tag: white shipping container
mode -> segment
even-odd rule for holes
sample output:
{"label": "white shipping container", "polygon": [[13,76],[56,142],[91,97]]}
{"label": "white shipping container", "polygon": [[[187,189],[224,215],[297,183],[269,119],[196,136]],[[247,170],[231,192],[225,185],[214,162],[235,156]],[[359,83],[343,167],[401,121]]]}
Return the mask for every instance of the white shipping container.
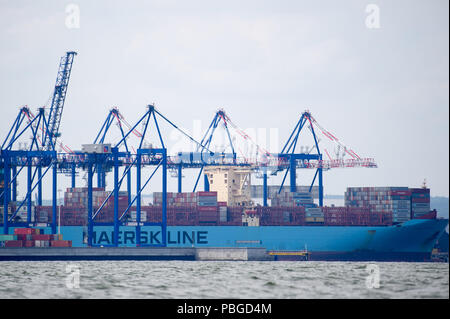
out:
{"label": "white shipping container", "polygon": [[227,213],[226,209],[225,211],[220,210],[219,213],[219,220],[222,222],[226,222],[227,220]]}
{"label": "white shipping container", "polygon": [[[147,220],[147,212],[145,211],[141,211],[141,222],[146,222]],[[130,215],[132,221],[136,221],[137,219],[137,213],[136,211],[132,211],[131,210]]]}
{"label": "white shipping container", "polygon": [[49,247],[49,241],[41,240],[35,240],[35,247]]}
{"label": "white shipping container", "polygon": [[82,152],[86,153],[101,154],[107,154],[111,153],[111,144],[83,144],[82,147]]}

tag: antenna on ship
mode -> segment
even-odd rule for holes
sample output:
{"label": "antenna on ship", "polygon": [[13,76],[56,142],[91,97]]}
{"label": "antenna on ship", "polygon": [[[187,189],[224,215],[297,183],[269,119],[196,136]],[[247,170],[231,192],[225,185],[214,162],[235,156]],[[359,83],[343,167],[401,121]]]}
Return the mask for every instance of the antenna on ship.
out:
{"label": "antenna on ship", "polygon": [[425,178],[422,185],[422,188],[425,189],[427,188],[426,183],[426,178]]}

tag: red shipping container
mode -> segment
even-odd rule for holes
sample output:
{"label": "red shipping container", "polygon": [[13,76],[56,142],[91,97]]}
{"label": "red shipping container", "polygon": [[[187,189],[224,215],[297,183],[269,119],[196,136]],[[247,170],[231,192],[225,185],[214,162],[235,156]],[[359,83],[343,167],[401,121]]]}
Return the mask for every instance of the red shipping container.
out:
{"label": "red shipping container", "polygon": [[23,241],[19,240],[13,240],[9,241],[5,241],[5,247],[23,247]]}
{"label": "red shipping container", "polygon": [[44,234],[34,234],[36,235],[32,235],[32,239],[35,240],[50,240],[52,239],[52,235]]}
{"label": "red shipping container", "polygon": [[33,240],[30,241],[26,240],[28,241],[23,241],[23,246],[26,247],[34,247],[35,245],[35,241]]}
{"label": "red shipping container", "polygon": [[390,194],[394,196],[411,196],[411,191],[391,191]]}
{"label": "red shipping container", "polygon": [[201,191],[196,193],[198,193],[198,196],[208,196],[217,197],[217,193],[216,191],[210,192]]}
{"label": "red shipping container", "polygon": [[30,234],[34,234],[36,233],[36,229],[30,228],[16,228],[14,229],[14,233],[15,235]]}
{"label": "red shipping container", "polygon": [[50,246],[53,247],[72,247],[72,241],[68,240],[53,240],[51,241],[50,242]]}
{"label": "red shipping container", "polygon": [[217,212],[217,206],[200,206],[196,209],[200,212]]}
{"label": "red shipping container", "polygon": [[218,213],[216,212],[199,212],[198,216],[201,217],[205,216],[206,217],[210,217],[215,216],[213,217],[218,217]]}

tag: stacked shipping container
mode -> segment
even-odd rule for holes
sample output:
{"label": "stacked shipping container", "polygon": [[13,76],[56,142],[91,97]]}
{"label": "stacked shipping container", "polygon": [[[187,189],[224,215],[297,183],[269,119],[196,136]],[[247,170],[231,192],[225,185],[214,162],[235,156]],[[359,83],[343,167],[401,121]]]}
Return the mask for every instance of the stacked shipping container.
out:
{"label": "stacked shipping container", "polygon": [[[198,202],[198,193],[176,193],[168,192],[167,195],[167,204],[168,206],[179,207],[196,207]],[[162,192],[154,192],[153,195],[153,204],[156,206],[162,206]]]}
{"label": "stacked shipping container", "polygon": [[305,210],[305,222],[309,222],[309,223],[313,222],[317,222],[321,223],[324,222],[324,214],[321,207],[306,207]]}
{"label": "stacked shipping container", "polygon": [[198,220],[200,225],[216,225],[219,220],[217,201],[217,192],[198,192],[198,203],[197,201]]}
{"label": "stacked shipping container", "polygon": [[[61,216],[61,225],[66,226],[87,225],[87,207],[88,197],[87,188],[68,188],[65,194],[64,200],[64,204],[57,213],[57,219],[59,213]],[[97,216],[95,220],[97,222],[113,222],[114,210],[114,194],[107,201],[101,211]],[[52,206],[37,206],[35,210],[35,221],[41,223],[52,223]],[[98,210],[108,197],[110,193],[103,188],[93,188],[93,209],[94,213]],[[125,211],[128,206],[128,199],[127,192],[119,192],[118,200],[119,206],[118,210],[120,215]],[[131,217],[131,210],[127,214],[130,219]]]}
{"label": "stacked shipping container", "polygon": [[218,202],[218,207],[219,219],[219,223],[223,223],[228,221],[228,215],[227,202]]}
{"label": "stacked shipping container", "polygon": [[392,213],[386,212],[374,212],[369,208],[343,207],[336,207],[323,207],[324,217],[325,221],[325,225],[336,226],[345,226],[349,225],[362,226],[386,226],[392,224]]}
{"label": "stacked shipping container", "polygon": [[[173,193],[167,192],[167,219],[168,225],[216,225],[219,221],[219,214],[217,196],[217,192],[178,193]],[[160,192],[153,193],[153,197],[155,208],[158,212],[150,216],[149,221],[154,222],[160,222],[162,209],[162,193]],[[143,211],[152,208],[142,207]],[[222,220],[225,218],[222,215]]]}
{"label": "stacked shipping container", "polygon": [[[392,212],[385,211],[385,212],[374,211],[367,207],[328,207],[316,208],[294,207],[262,207],[260,206],[256,208],[256,215],[260,220],[260,226],[277,225],[310,225],[314,224],[337,225],[374,225],[388,225],[392,224],[393,218]],[[240,207],[227,207],[225,202],[218,202],[218,206],[211,206],[185,207],[171,206],[167,207],[167,221],[169,226],[196,225],[223,225],[238,226],[242,225],[242,218],[244,214],[244,208]],[[72,207],[70,208],[62,208],[61,225],[87,225],[87,214],[84,210],[80,215],[80,209]],[[162,206],[141,206],[142,221],[154,223],[160,223],[162,220]],[[97,216],[95,222],[113,222],[113,210],[110,208]],[[51,211],[51,207],[40,207],[36,211],[45,210]],[[134,220],[135,212],[132,212],[132,220]]]}
{"label": "stacked shipping container", "polygon": [[[313,194],[309,192],[295,192],[283,191],[277,196],[272,199],[272,207],[300,207],[305,209],[300,211],[305,214],[304,220],[296,220],[295,224],[312,223],[320,223],[320,224],[324,222],[324,214],[321,208],[317,206],[314,202]],[[284,212],[284,218],[283,223],[287,223],[289,212]],[[290,221],[293,218],[289,217]],[[275,223],[272,220],[271,223]]]}
{"label": "stacked shipping container", "polygon": [[[261,225],[279,225],[283,226],[292,225],[388,225],[408,220],[410,218],[426,218],[429,211],[429,189],[411,189],[400,187],[386,187],[382,188],[348,188],[346,194],[346,207],[317,207],[313,201],[312,193],[296,193],[284,192],[274,199],[273,203],[279,206],[265,207],[259,206],[251,211],[254,216],[248,214],[244,207],[227,207],[227,202],[217,202],[217,192],[177,193],[167,193],[167,222],[169,226],[220,225],[240,226],[244,224]],[[87,225],[87,188],[67,189],[65,196],[65,206],[61,207],[61,225]],[[154,193],[154,206],[141,206],[141,222],[159,223],[162,221],[162,192]],[[113,222],[114,208],[114,199],[112,195],[102,210],[96,217],[95,222]],[[37,222],[51,222],[52,214],[52,207],[41,207],[36,208],[35,218]],[[102,188],[95,188],[93,194],[94,213],[110,194]],[[128,206],[127,192],[119,192],[119,217]],[[136,221],[136,210],[133,206],[129,211],[126,221]]]}
{"label": "stacked shipping container", "polygon": [[[61,226],[66,226],[87,225],[87,208],[83,206],[63,206],[58,209],[57,216],[57,220],[60,213]],[[42,223],[52,223],[52,206],[37,206],[35,211],[36,221]],[[114,207],[107,204],[96,217],[94,222],[105,223],[111,223],[114,219]],[[125,211],[128,206],[128,199],[119,201],[119,216]],[[126,216],[130,216],[128,220],[132,220],[133,213],[129,210]],[[93,207],[93,211],[95,214],[99,207]],[[145,221],[146,216],[144,212],[142,221]]]}
{"label": "stacked shipping container", "polygon": [[33,228],[14,228],[14,235],[0,235],[0,247],[72,247],[72,241],[63,240],[62,235],[58,234],[41,234],[42,230]]}
{"label": "stacked shipping container", "polygon": [[305,207],[315,207],[314,201],[313,194],[308,192],[294,192],[296,193],[286,191],[282,191],[281,193],[273,197],[271,201],[271,207],[291,207],[296,206],[296,207],[300,206]]}
{"label": "stacked shipping container", "polygon": [[418,188],[415,188],[411,189],[411,217],[414,218],[420,218],[430,213],[430,189]]}
{"label": "stacked shipping container", "polygon": [[261,207],[261,206],[256,208],[260,217],[260,226],[277,226],[279,225],[284,226],[292,226],[303,225],[305,221],[305,207]]}
{"label": "stacked shipping container", "polygon": [[[88,193],[88,188],[67,188],[64,198],[64,206],[69,207],[75,206],[76,207],[82,206],[87,207]],[[93,188],[92,192],[93,202],[93,207],[100,207],[104,201],[108,196],[111,193],[104,190],[104,188]],[[114,199],[112,195],[108,201],[108,204],[113,204]],[[119,196],[126,196],[127,193],[119,192]]]}
{"label": "stacked shipping container", "polygon": [[[3,203],[0,203],[0,223],[3,223],[4,212],[4,208],[1,204]],[[9,219],[12,215],[12,212],[14,209],[11,204],[10,206],[9,204],[8,209],[8,217]]]}
{"label": "stacked shipping container", "polygon": [[394,223],[399,223],[407,221],[413,218],[417,218],[425,215],[430,212],[430,202],[429,189],[424,188],[418,189],[410,189],[406,187],[369,187],[365,188],[348,188],[345,194],[345,206],[370,208],[373,212],[392,213],[392,219]]}
{"label": "stacked shipping container", "polygon": [[[222,220],[219,220],[219,221],[218,225],[223,226],[242,226],[242,218],[244,213],[244,209],[241,207],[236,206],[234,207],[227,207],[227,209],[222,208],[224,204],[219,204],[219,209],[222,213]],[[226,210],[226,214],[224,213]]]}
{"label": "stacked shipping container", "polygon": [[392,203],[392,214],[394,222],[403,222],[407,221],[411,219],[411,193],[408,189],[406,190],[394,190],[390,192]]}

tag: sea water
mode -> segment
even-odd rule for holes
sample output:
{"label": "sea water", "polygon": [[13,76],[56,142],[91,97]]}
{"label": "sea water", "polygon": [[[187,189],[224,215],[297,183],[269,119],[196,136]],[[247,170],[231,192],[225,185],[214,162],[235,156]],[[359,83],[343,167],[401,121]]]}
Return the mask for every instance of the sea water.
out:
{"label": "sea water", "polygon": [[447,263],[368,262],[219,262],[179,261],[100,261],[58,262],[54,261],[36,262],[9,262],[0,262],[0,298],[127,298],[202,299],[208,298],[292,299],[320,298],[333,299],[363,298],[367,299],[382,298],[449,298],[449,268]]}

